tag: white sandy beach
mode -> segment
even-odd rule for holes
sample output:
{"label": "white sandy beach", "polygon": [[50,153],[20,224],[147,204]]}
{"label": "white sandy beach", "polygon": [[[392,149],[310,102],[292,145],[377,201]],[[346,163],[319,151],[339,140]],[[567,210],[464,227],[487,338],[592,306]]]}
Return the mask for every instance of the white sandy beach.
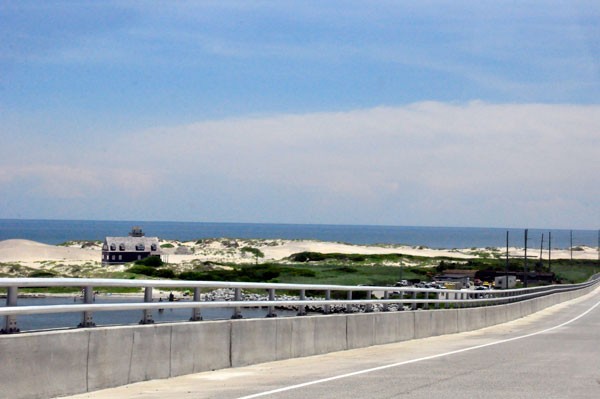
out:
{"label": "white sandy beach", "polygon": [[18,262],[30,266],[38,265],[43,261],[59,261],[66,264],[81,264],[87,262],[91,262],[100,261],[101,249],[86,249],[79,247],[67,247],[50,245],[28,240],[18,239],[11,239],[9,240],[0,241],[0,262],[5,263],[11,263]]}
{"label": "white sandy beach", "polygon": [[[380,246],[370,245],[354,245],[342,243],[307,240],[268,240],[216,239],[212,240],[182,242],[171,240],[161,240],[162,245],[173,246],[169,248],[163,248],[163,252],[168,255],[168,263],[181,264],[196,260],[218,262],[251,263],[255,261],[253,255],[240,249],[246,246],[251,246],[259,249],[266,255],[260,261],[281,261],[295,253],[307,251],[325,253],[364,254],[388,254],[395,253],[427,257],[443,256],[464,259],[481,257],[487,255],[504,256],[505,248],[486,249],[482,248],[443,250],[420,247],[384,245]],[[82,249],[82,244],[76,242],[68,246],[58,246],[20,239],[0,241],[0,263],[17,263],[29,267],[38,268],[45,262],[53,262],[71,265],[90,263],[101,263],[101,244]],[[573,259],[597,259],[598,255],[596,247],[579,247],[573,253]],[[570,259],[570,251],[566,249],[553,249],[552,259]],[[511,257],[523,257],[523,249],[511,247],[508,252]],[[527,255],[532,258],[539,258],[539,249],[530,248]],[[545,260],[548,256],[547,249],[542,255]]]}

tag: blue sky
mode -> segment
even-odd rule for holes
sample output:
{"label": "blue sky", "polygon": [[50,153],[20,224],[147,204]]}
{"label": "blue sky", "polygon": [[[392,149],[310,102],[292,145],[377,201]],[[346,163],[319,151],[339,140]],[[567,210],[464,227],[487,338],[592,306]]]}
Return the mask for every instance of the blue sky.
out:
{"label": "blue sky", "polygon": [[457,1],[304,1],[59,2],[47,1],[0,3],[0,192],[0,218],[114,219],[521,227],[596,228],[600,223],[598,163],[596,154],[600,153],[600,41],[600,5],[586,1],[463,2]]}

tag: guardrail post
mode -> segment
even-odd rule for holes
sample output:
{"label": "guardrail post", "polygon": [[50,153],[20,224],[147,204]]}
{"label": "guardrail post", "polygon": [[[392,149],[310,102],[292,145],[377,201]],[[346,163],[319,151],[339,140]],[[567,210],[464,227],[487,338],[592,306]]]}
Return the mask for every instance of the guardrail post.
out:
{"label": "guardrail post", "polygon": [[[430,299],[429,292],[425,291],[424,293],[424,297],[427,301],[428,300]],[[423,305],[423,309],[428,310],[429,308],[429,303],[427,302],[426,301]]]}
{"label": "guardrail post", "polygon": [[[6,315],[5,318],[5,327],[0,332],[3,334],[8,334],[17,333],[20,331],[17,326],[17,320],[15,315]],[[18,291],[18,287],[7,287],[7,291],[6,306],[8,307],[13,306],[17,306]]]}
{"label": "guardrail post", "polygon": [[[277,317],[277,315],[275,312],[275,307],[273,306],[269,306],[268,308],[268,312],[266,316],[267,317]],[[274,301],[275,299],[275,289],[269,289],[269,301]]]}
{"label": "guardrail post", "polygon": [[[304,316],[307,314],[305,310],[305,305],[300,305],[299,308],[299,310],[297,314],[299,316]],[[303,301],[306,299],[305,291],[306,290],[302,289],[300,291],[300,300]]]}
{"label": "guardrail post", "polygon": [[[93,320],[93,312],[89,311],[84,311],[82,316],[82,320],[78,327],[83,328],[94,327],[96,326]],[[89,304],[93,303],[94,298],[93,297],[94,293],[93,292],[93,286],[84,286],[84,296],[83,301],[85,304]]]}
{"label": "guardrail post", "polygon": [[[325,293],[325,298],[328,302],[331,298],[331,292],[330,290],[326,290]],[[324,308],[324,314],[329,314],[331,309],[330,305],[325,305]]]}
{"label": "guardrail post", "polygon": [[[346,313],[352,313],[352,304],[347,304],[346,307]],[[348,300],[352,300],[352,291],[348,291],[347,294],[347,298]]]}
{"label": "guardrail post", "polygon": [[[417,309],[417,303],[415,302],[413,302],[411,306],[412,311]],[[413,291],[412,298],[412,299],[417,299],[417,291]]]}
{"label": "guardrail post", "polygon": [[[367,304],[365,307],[365,313],[373,312],[373,307],[371,304]],[[366,292],[366,298],[367,300],[371,300],[372,298],[372,290],[371,292],[370,290]]]}
{"label": "guardrail post", "polygon": [[[243,318],[242,314],[241,313],[241,307],[235,307],[233,312],[232,319],[239,319]],[[241,301],[241,289],[239,288],[235,288],[234,291],[234,301]]]}
{"label": "guardrail post", "polygon": [[[398,306],[398,311],[404,311],[404,303],[400,302]],[[400,290],[399,293],[399,299],[402,300],[404,299],[404,291]]]}
{"label": "guardrail post", "polygon": [[[389,291],[385,290],[387,291],[384,291],[384,300],[388,300],[389,298]],[[384,303],[383,306],[383,311],[389,311],[389,308],[387,303]]]}
{"label": "guardrail post", "polygon": [[[440,299],[440,294],[441,293],[437,292],[435,294],[435,299],[438,300]],[[439,309],[440,307],[439,303],[437,301],[434,306],[435,309]]]}
{"label": "guardrail post", "polygon": [[454,292],[454,298],[456,301],[454,305],[455,305],[455,308],[459,308],[462,307],[460,303],[457,301],[461,299],[461,297],[458,292]]}
{"label": "guardrail post", "polygon": [[[202,321],[203,319],[201,315],[201,309],[199,308],[193,308],[192,310],[192,314],[190,320],[191,321]],[[200,288],[195,286],[193,296],[193,301],[195,302],[199,302],[201,301],[200,292]]]}
{"label": "guardrail post", "polygon": [[[152,314],[152,309],[144,309],[143,312],[142,319],[139,324],[153,324],[154,322]],[[144,302],[149,303],[153,302],[152,293],[152,287],[145,287],[144,296]]]}

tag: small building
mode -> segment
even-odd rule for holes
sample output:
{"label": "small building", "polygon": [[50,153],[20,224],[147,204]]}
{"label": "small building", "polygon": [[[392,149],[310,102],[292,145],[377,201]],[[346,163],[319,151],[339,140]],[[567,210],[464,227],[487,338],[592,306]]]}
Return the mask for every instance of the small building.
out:
{"label": "small building", "polygon": [[[505,289],[510,288],[514,288],[516,285],[516,276],[514,275],[504,275],[500,276],[496,276],[494,282],[494,286],[497,288],[501,288]],[[508,286],[507,283],[507,279],[508,281]]]}
{"label": "small building", "polygon": [[476,270],[471,270],[467,269],[463,270],[455,269],[445,269],[441,275],[435,277],[436,281],[448,283],[453,285],[455,287],[452,289],[457,289],[468,288],[475,279]]}
{"label": "small building", "polygon": [[102,263],[107,264],[120,264],[143,259],[152,256],[161,256],[162,254],[159,244],[158,237],[146,237],[139,226],[134,226],[128,236],[124,237],[106,237],[102,249]]}

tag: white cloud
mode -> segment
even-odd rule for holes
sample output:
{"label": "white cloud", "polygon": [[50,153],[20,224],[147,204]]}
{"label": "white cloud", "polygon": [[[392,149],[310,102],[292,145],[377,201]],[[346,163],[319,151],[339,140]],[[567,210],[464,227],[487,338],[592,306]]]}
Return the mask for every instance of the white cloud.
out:
{"label": "white cloud", "polygon": [[[121,199],[145,195],[150,210],[152,202],[161,203],[161,219],[169,219],[168,211],[183,201],[216,205],[209,216],[200,209],[188,219],[219,220],[240,219],[249,186],[255,202],[251,213],[270,221],[435,225],[572,226],[569,221],[576,220],[579,227],[591,227],[598,223],[600,186],[597,156],[600,152],[600,105],[491,104],[475,101],[466,104],[431,102],[342,112],[238,118],[159,128],[124,135],[111,143],[110,162],[105,152],[86,150],[87,160],[77,159],[78,165],[69,163],[78,148],[64,147],[50,165],[25,166],[9,159],[0,170],[0,183],[36,177],[46,195],[84,197],[91,201],[100,193]],[[285,195],[285,220],[280,220],[266,204]],[[302,219],[311,214],[312,220]]]}
{"label": "white cloud", "polygon": [[[130,152],[127,143],[143,143],[138,153],[153,156],[178,165],[184,170],[195,168],[231,178],[249,179],[264,183],[292,182],[344,192],[344,187],[358,185],[370,191],[385,190],[392,182],[407,181],[427,185],[431,190],[456,191],[478,191],[481,186],[515,187],[517,178],[532,180],[529,185],[562,184],[568,181],[595,178],[595,157],[599,149],[600,106],[586,106],[527,104],[496,105],[479,102],[459,104],[429,102],[397,107],[383,107],[347,112],[286,115],[252,119],[235,119],[205,122],[186,126],[162,128],[141,133],[135,138],[127,137],[119,146]],[[154,145],[158,140],[167,143],[167,147]]]}
{"label": "white cloud", "polygon": [[37,163],[32,165],[22,166],[0,166],[0,184],[17,184],[23,187],[33,196],[54,199],[90,199],[105,191],[115,191],[122,195],[133,197],[145,194],[153,187],[153,176],[149,173],[132,169],[127,169],[93,166],[77,166],[66,164],[61,165]]}

